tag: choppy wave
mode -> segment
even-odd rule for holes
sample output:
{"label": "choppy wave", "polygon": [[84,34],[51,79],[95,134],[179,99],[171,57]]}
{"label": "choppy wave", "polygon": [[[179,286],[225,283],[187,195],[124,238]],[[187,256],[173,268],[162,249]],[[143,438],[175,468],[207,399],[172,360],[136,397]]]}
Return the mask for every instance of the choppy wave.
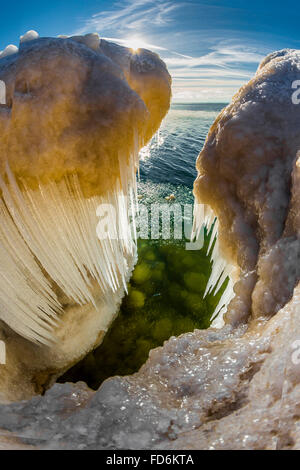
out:
{"label": "choppy wave", "polygon": [[140,174],[142,179],[149,179],[155,182],[161,183],[166,182],[174,184],[181,184],[192,187],[196,174],[195,165],[196,159],[205,141],[206,136],[211,125],[220,111],[226,105],[223,103],[203,103],[199,104],[173,104],[159,131],[153,138],[149,144],[141,151],[141,159]]}

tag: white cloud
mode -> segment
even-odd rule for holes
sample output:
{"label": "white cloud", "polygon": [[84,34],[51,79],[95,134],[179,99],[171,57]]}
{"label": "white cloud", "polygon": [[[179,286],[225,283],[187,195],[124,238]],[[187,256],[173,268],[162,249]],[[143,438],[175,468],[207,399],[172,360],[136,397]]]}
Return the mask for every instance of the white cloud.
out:
{"label": "white cloud", "polygon": [[159,27],[164,26],[171,21],[171,14],[175,9],[179,8],[184,4],[178,1],[176,2],[169,0],[124,0],[114,3],[111,9],[94,14],[91,18],[86,20],[83,26],[74,33],[77,34],[83,34],[92,31],[101,33],[106,31],[110,31],[115,29],[124,34],[134,31],[142,32],[150,24]]}
{"label": "white cloud", "polygon": [[173,90],[173,97],[172,101],[176,103],[177,102],[215,102],[224,103],[229,102],[237,90],[235,87],[223,87],[221,84],[219,87],[213,88],[209,86],[207,87],[190,88],[184,87],[185,88],[175,87]]}
{"label": "white cloud", "polygon": [[220,44],[213,47],[213,51],[198,57],[165,57],[164,59],[167,65],[174,67],[187,67],[192,68],[199,66],[214,66],[227,68],[233,64],[237,63],[242,64],[258,64],[264,56],[254,51],[252,51],[242,46],[229,46],[225,47]]}

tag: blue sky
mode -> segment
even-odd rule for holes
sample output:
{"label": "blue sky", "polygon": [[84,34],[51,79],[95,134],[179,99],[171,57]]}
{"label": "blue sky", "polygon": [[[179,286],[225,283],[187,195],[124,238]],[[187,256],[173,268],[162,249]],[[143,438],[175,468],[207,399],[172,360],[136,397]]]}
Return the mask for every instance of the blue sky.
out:
{"label": "blue sky", "polygon": [[242,0],[129,0],[108,1],[104,0],[52,0],[36,1],[28,0],[24,2],[2,2],[1,13],[3,20],[0,32],[0,50],[10,43],[18,45],[19,37],[30,29],[34,29],[42,36],[82,34],[90,32],[98,32],[101,37],[112,38],[122,44],[152,48],[165,60],[173,78],[173,93],[174,101],[213,102],[226,102],[254,73],[261,58],[273,50],[285,48],[300,48],[299,20],[300,16],[300,3],[296,1]]}

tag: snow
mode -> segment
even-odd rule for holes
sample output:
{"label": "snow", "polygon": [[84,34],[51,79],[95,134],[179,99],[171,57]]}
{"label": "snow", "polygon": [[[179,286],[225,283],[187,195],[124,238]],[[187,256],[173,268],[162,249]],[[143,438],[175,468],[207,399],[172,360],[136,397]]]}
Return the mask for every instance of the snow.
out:
{"label": "snow", "polygon": [[0,59],[17,53],[18,51],[18,47],[14,45],[10,44],[7,46],[6,46],[4,50],[0,52]]}
{"label": "snow", "polygon": [[39,38],[39,34],[35,31],[34,30],[30,30],[25,34],[20,37],[20,43],[23,43],[27,41],[31,41]]}

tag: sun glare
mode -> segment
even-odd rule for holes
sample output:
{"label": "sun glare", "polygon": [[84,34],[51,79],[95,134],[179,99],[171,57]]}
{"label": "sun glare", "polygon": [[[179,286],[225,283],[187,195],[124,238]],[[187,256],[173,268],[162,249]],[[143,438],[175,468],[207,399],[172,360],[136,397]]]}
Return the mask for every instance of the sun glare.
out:
{"label": "sun glare", "polygon": [[136,51],[137,50],[140,48],[147,48],[147,44],[141,38],[137,37],[132,37],[127,39],[124,41],[125,45]]}

